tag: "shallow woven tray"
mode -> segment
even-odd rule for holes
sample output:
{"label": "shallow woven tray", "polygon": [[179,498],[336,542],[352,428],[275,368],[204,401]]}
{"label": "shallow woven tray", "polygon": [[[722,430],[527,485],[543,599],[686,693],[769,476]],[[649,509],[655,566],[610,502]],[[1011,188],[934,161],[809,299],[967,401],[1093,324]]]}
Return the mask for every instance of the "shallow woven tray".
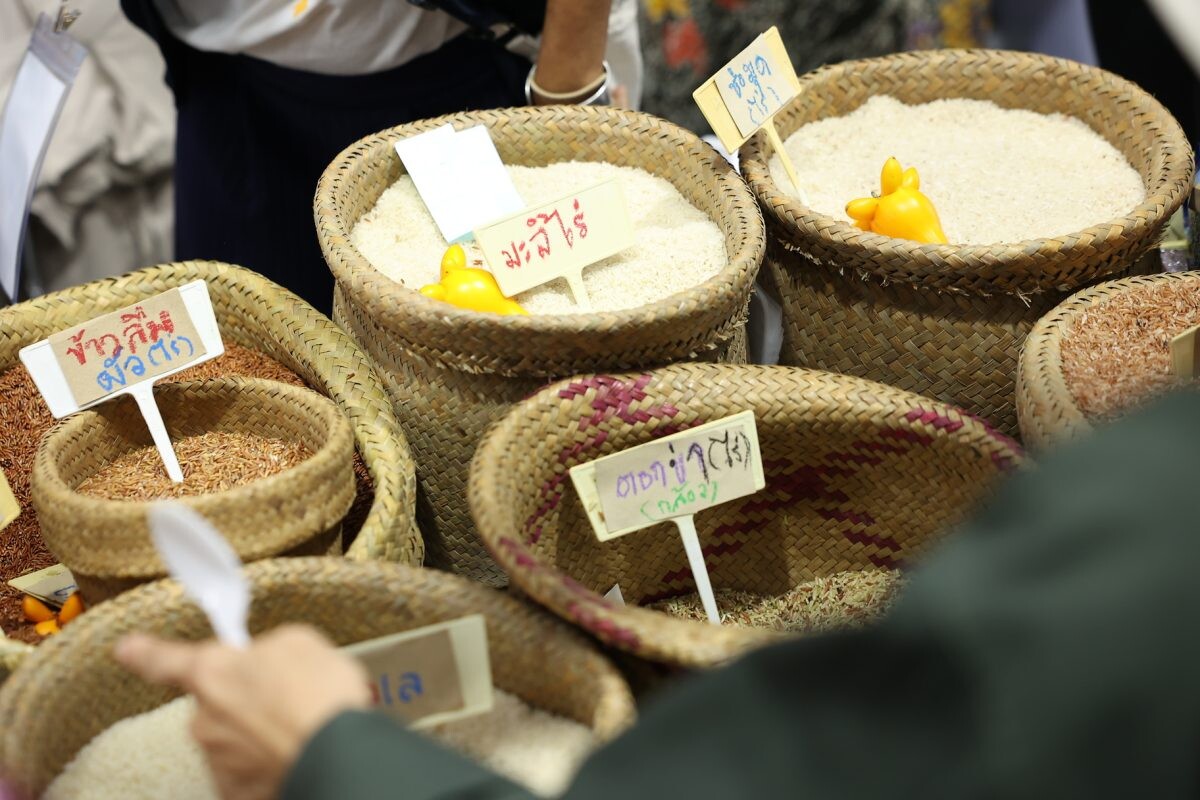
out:
{"label": "shallow woven tray", "polygon": [[[745,361],[744,323],[750,294],[764,249],[763,220],[752,195],[728,163],[694,134],[650,115],[599,107],[564,106],[471,112],[400,126],[361,140],[342,152],[322,175],[315,202],[316,225],[324,254],[337,280],[334,318],[358,340],[382,372],[417,460],[421,495],[418,511],[431,563],[499,586],[505,579],[476,540],[464,496],[470,459],[482,433],[514,403],[557,378],[584,372],[645,368],[686,360]],[[459,129],[486,124],[504,162],[535,167],[574,159],[640,167],[673,183],[689,201],[708,214],[723,231],[730,264],[709,281],[655,303],[629,310],[578,315],[501,316],[465,311],[402,287],[371,266],[349,242],[353,226],[403,172],[393,142],[450,123]]]}
{"label": "shallow woven tray", "polygon": [[[353,430],[337,405],[313,391],[268,380],[230,377],[161,385],[154,395],[172,440],[215,431],[249,433],[304,444],[312,453],[304,461],[282,472],[229,490],[179,499],[205,517],[223,534],[243,563],[288,554],[322,555],[337,547],[341,523],[355,496]],[[86,604],[93,605],[133,586],[168,574],[150,537],[147,518],[150,503],[99,498],[77,492],[76,486],[128,452],[154,445],[132,397],[71,416],[52,429],[42,441],[32,475],[32,497],[47,547],[72,571]]]}
{"label": "shallow woven tray", "polygon": [[[249,270],[213,261],[190,261],[162,265],[50,294],[0,310],[0,370],[19,364],[18,350],[69,326],[198,279],[206,279],[223,338],[266,354],[300,376],[308,385],[336,402],[353,424],[356,446],[374,482],[374,501],[359,533],[346,555],[353,559],[379,559],[419,565],[425,551],[415,520],[415,469],[406,440],[397,423],[385,391],[370,362],[349,336],[299,297]],[[32,648],[0,636],[0,681]]]}
{"label": "shallow woven tray", "polygon": [[[494,684],[537,707],[587,724],[602,738],[610,738],[632,722],[635,713],[631,693],[623,678],[588,640],[535,607],[452,575],[391,564],[350,562],[344,559],[313,558],[263,560],[245,568],[253,590],[249,628],[256,634],[290,621],[313,624],[340,645],[480,613],[485,615]],[[60,634],[38,648],[0,689],[0,773],[37,796],[89,740],[121,719],[156,708],[178,694],[137,680],[111,659],[112,646],[125,633],[140,632],[195,641],[212,635],[204,614],[183,593],[176,581],[166,580],[139,587],[82,615]]]}
{"label": "shallow woven tray", "polygon": [[1026,340],[1021,354],[1017,385],[1017,406],[1023,440],[1032,452],[1039,452],[1085,435],[1093,430],[1092,422],[1078,405],[1067,383],[1062,369],[1061,348],[1064,334],[1073,327],[1078,316],[1086,310],[1095,310],[1115,296],[1133,290],[1142,290],[1170,283],[1180,285],[1200,281],[1200,273],[1189,272],[1136,277],[1103,283],[1073,295],[1038,322]]}
{"label": "shallow woven tray", "polygon": [[481,443],[471,471],[470,499],[480,536],[520,590],[608,644],[650,660],[688,667],[712,666],[777,637],[766,632],[681,620],[656,611],[612,604],[601,596],[618,582],[628,603],[643,603],[693,591],[690,569],[674,526],[660,525],[604,544],[597,542],[567,473],[573,465],[748,409],[754,410],[767,481],[763,492],[701,512],[695,519],[714,586],[774,596],[816,577],[875,566],[903,567],[964,515],[996,479],[1023,463],[1020,448],[981,421],[938,402],[862,379],[795,368],[684,364],[645,374],[581,377],[552,386],[514,408]]}
{"label": "shallow woven tray", "polygon": [[785,334],[780,363],[821,368],[874,379],[949,402],[992,420],[1003,432],[1017,435],[1014,384],[1020,346],[1034,322],[1070,292],[1097,280],[1125,275],[1157,242],[1164,225],[1189,192],[1193,165],[1191,148],[1178,123],[1154,98],[1128,81],[1098,68],[1035,54],[981,50],[933,50],[848,62],[818,70],[801,78],[803,92],[775,120],[784,139],[808,122],[848,114],[873,96],[887,94],[911,104],[946,98],[988,99],[1003,107],[1070,115],[1082,120],[1124,154],[1146,183],[1147,198],[1127,215],[1066,236],[995,245],[924,245],[862,231],[848,221],[816,213],[776,186],[767,169],[773,151],[764,134],[755,135],[740,151],[742,170],[764,209],[771,243],[765,272],[783,301]]}

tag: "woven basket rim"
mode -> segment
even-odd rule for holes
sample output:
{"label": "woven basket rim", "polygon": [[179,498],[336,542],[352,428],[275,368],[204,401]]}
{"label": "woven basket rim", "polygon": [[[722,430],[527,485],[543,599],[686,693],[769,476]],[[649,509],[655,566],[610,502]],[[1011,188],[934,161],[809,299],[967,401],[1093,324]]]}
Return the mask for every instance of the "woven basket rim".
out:
{"label": "woven basket rim", "polygon": [[[314,421],[322,425],[325,435],[321,446],[298,464],[254,481],[217,492],[186,496],[177,500],[198,510],[218,503],[235,502],[265,491],[282,490],[290,483],[310,472],[323,461],[338,457],[337,453],[348,441],[353,454],[353,432],[349,422],[333,401],[310,389],[267,379],[230,375],[204,379],[160,384],[155,387],[155,395],[185,392],[220,395],[243,393],[255,396],[277,395],[281,401],[306,406]],[[144,515],[156,501],[124,500],[81,494],[67,485],[53,459],[39,459],[35,463],[34,473],[47,489],[54,492],[59,499],[74,503],[70,498],[85,498],[88,506]],[[81,428],[94,424],[96,416],[85,411],[66,418],[48,432],[38,451],[48,449]]]}
{"label": "woven basket rim", "polygon": [[[1034,62],[1050,75],[1072,80],[1087,74],[1098,75],[1141,108],[1140,116],[1147,115],[1163,127],[1159,145],[1171,151],[1152,181],[1146,183],[1144,200],[1125,214],[1064,235],[993,244],[924,244],[891,238],[857,228],[852,223],[809,209],[789,192],[781,192],[770,174],[769,159],[774,152],[764,131],[756,134],[739,150],[742,172],[773,225],[837,246],[843,250],[877,255],[884,244],[900,266],[886,271],[865,266],[860,269],[886,279],[935,285],[944,290],[1013,293],[1012,280],[1019,278],[1023,285],[1015,291],[1024,293],[1061,288],[1053,267],[1062,254],[1084,247],[1114,245],[1124,237],[1138,238],[1148,236],[1181,205],[1190,190],[1193,163],[1191,146],[1179,123],[1155,98],[1134,83],[1106,70],[1066,59],[1032,53],[993,49],[944,49],[901,53],[828,65],[800,77],[802,90],[841,81],[853,81],[867,67],[934,66],[951,58],[964,59],[977,67]],[[786,139],[800,108],[795,99],[779,115],[781,137]],[[1039,270],[1015,269],[1013,262],[1034,253],[1042,258]],[[986,269],[996,277],[975,282],[975,287],[964,285],[964,278]],[[1097,268],[1092,274],[1073,281],[1074,286],[1116,271]],[[961,96],[951,90],[949,97]]]}
{"label": "woven basket rim", "polygon": [[[690,320],[703,320],[707,308],[740,306],[753,285],[765,248],[765,235],[756,200],[740,177],[714,149],[689,130],[648,114],[598,106],[539,106],[463,112],[396,126],[362,138],[339,153],[320,177],[314,202],[314,216],[326,262],[349,300],[370,312],[377,325],[403,341],[407,347],[435,361],[466,362],[471,371],[519,375],[529,373],[529,363],[538,361],[537,353],[521,357],[518,364],[490,364],[478,354],[433,348],[408,332],[409,327],[435,328],[451,334],[477,330],[493,336],[535,337],[542,342],[570,334],[602,333],[609,337],[635,336],[639,330],[652,325],[688,325]],[[349,242],[353,226],[344,214],[345,175],[370,162],[373,149],[450,123],[459,129],[483,123],[501,137],[509,121],[529,123],[559,134],[564,126],[607,125],[620,128],[643,123],[654,127],[657,138],[703,154],[720,191],[733,197],[738,209],[749,218],[750,235],[743,236],[726,266],[718,274],[697,285],[647,305],[616,311],[575,314],[540,314],[504,316],[465,310],[424,296],[397,283],[378,270]],[[720,331],[715,341],[719,342],[732,336],[732,331]],[[399,158],[389,146],[389,157]],[[588,161],[586,153],[577,160]]]}
{"label": "woven basket rim", "polygon": [[1066,334],[1081,313],[1100,307],[1118,295],[1132,289],[1147,289],[1174,282],[1200,281],[1200,272],[1184,272],[1134,276],[1098,284],[1073,294],[1038,321],[1025,340],[1019,360],[1018,383],[1018,410],[1023,438],[1031,449],[1037,452],[1044,451],[1052,445],[1087,434],[1102,421],[1088,417],[1075,399],[1062,368],[1061,347]]}
{"label": "woven basket rim", "polygon": [[[845,404],[825,398],[816,387],[831,386],[868,390],[875,400],[908,411],[920,406],[961,424],[952,434],[936,429],[942,435],[973,441],[977,447],[1017,467],[1024,463],[1024,453],[1017,443],[991,428],[987,422],[941,402],[869,380],[808,369],[778,366],[683,363],[648,372],[609,376],[577,376],[551,385],[519,404],[493,426],[477,450],[471,468],[469,499],[478,534],[496,561],[520,591],[574,624],[580,625],[607,644],[649,659],[693,667],[713,667],[741,654],[746,648],[787,637],[763,630],[713,626],[708,623],[675,618],[665,613],[635,606],[620,606],[607,602],[599,592],[584,587],[553,564],[545,562],[520,539],[519,526],[507,527],[503,510],[513,506],[509,498],[501,497],[493,476],[507,472],[506,463],[519,457],[512,442],[521,438],[522,421],[537,408],[552,409],[560,404],[559,393],[580,380],[608,379],[631,382],[642,376],[670,378],[677,374],[687,376],[691,384],[740,386],[739,377],[752,375],[763,381],[776,380],[781,388],[790,388],[784,377],[801,378],[815,387],[807,401],[818,401],[817,411],[841,408]],[[657,640],[676,643],[674,650]],[[681,655],[679,642],[688,642]]]}

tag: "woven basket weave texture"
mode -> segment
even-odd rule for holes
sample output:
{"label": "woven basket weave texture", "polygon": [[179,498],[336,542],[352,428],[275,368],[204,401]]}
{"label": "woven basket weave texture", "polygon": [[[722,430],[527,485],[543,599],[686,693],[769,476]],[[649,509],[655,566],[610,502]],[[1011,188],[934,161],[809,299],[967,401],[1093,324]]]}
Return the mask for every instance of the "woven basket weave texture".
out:
{"label": "woven basket weave texture", "polygon": [[1003,107],[1070,115],[1083,121],[1121,151],[1142,177],[1148,192],[1143,202],[1123,216],[1062,237],[992,245],[925,245],[865,232],[844,221],[812,211],[774,183],[767,167],[773,152],[764,134],[755,135],[740,151],[742,170],[764,209],[771,243],[764,272],[783,302],[785,326],[781,362],[867,377],[940,399],[989,419],[1007,434],[1017,435],[1014,385],[1019,349],[1032,324],[1069,293],[1096,281],[1138,272],[1137,262],[1154,247],[1166,222],[1183,201],[1192,181],[1192,152],[1180,126],[1155,99],[1130,82],[1094,67],[1034,54],[979,50],[936,50],[849,62],[821,69],[802,77],[802,93],[775,120],[785,138],[807,123],[852,112],[872,96],[890,95],[912,105],[950,97],[989,100]]}
{"label": "woven basket weave texture", "polygon": [[1061,357],[1062,342],[1084,312],[1103,313],[1104,304],[1114,298],[1132,292],[1154,291],[1166,286],[1193,289],[1200,280],[1199,272],[1134,277],[1103,283],[1075,294],[1040,319],[1026,340],[1021,353],[1017,384],[1017,406],[1022,436],[1030,452],[1039,453],[1090,433],[1094,423],[1078,405],[1064,375]]}
{"label": "woven basket weave texture", "polygon": [[[567,473],[571,466],[746,410],[754,410],[767,484],[760,493],[702,511],[695,519],[713,586],[775,596],[813,578],[856,569],[906,566],[951,525],[959,522],[994,481],[1023,462],[1020,448],[984,422],[936,401],[859,378],[785,367],[682,364],[649,373],[578,377],[548,388],[514,408],[481,443],[472,468],[470,500],[481,537],[521,591],[608,644],[653,661],[689,667],[715,665],[775,637],[762,631],[681,620],[636,606],[695,590],[681,541],[672,526],[660,525],[605,543],[597,542]],[[615,605],[601,596],[618,583],[628,606]]]}
{"label": "woven basket weave texture", "polygon": [[[180,502],[199,512],[221,532],[244,563],[294,552],[327,553],[337,540],[342,520],[355,496],[355,482],[351,462],[354,452],[353,431],[337,405],[311,390],[266,380],[231,377],[158,386],[154,395],[172,441],[211,432],[252,434],[304,445],[312,455],[286,471],[222,492],[183,498]],[[150,503],[104,499],[77,492],[76,487],[127,453],[154,445],[133,399],[128,397],[67,418],[43,438],[32,476],[32,498],[46,543],[55,556],[72,571],[86,602],[91,606],[137,584],[168,575],[151,539],[147,519]]]}
{"label": "woven basket weave texture", "polygon": [[[342,558],[270,559],[246,567],[252,591],[249,628],[257,634],[282,624],[298,622],[316,626],[339,646],[478,613],[485,616],[494,684],[534,706],[588,725],[602,738],[610,738],[632,722],[635,712],[630,689],[615,668],[582,636],[535,607],[452,575],[391,564],[350,562]],[[36,797],[89,740],[121,719],[153,709],[175,696],[174,692],[136,680],[112,659],[112,648],[121,636],[134,631],[190,641],[212,636],[203,612],[185,597],[177,582],[169,579],[140,587],[83,614],[65,631],[39,648],[0,690],[0,771]]]}
{"label": "woven basket weave texture", "polygon": [[[356,142],[328,167],[317,190],[315,217],[322,248],[338,283],[334,315],[372,357],[383,374],[418,463],[418,514],[427,544],[428,563],[499,586],[506,580],[476,539],[465,498],[469,461],[482,434],[509,406],[557,378],[581,372],[644,368],[686,360],[744,360],[746,308],[765,244],[761,215],[752,196],[735,171],[709,146],[690,133],[649,115],[598,107],[545,107],[472,112],[397,127]],[[722,228],[730,264],[715,277],[694,288],[638,309],[580,315],[501,316],[471,312],[434,301],[396,283],[371,266],[349,242],[353,226],[403,172],[393,142],[449,123],[459,129],[486,124],[505,164],[536,166],[577,159],[640,167],[667,180]]]}
{"label": "woven basket weave texture", "polygon": [[[198,279],[206,280],[223,339],[264,353],[301,377],[309,386],[336,402],[353,426],[356,445],[374,483],[374,501],[360,531],[346,554],[351,559],[378,559],[419,565],[425,551],[415,519],[415,468],[406,439],[395,418],[390,401],[369,360],[349,336],[299,297],[249,270],[213,261],[188,261],[155,266],[110,279],[89,283],[0,309],[0,370],[19,365],[18,351],[65,328]],[[30,652],[29,646],[0,637],[0,681]]]}

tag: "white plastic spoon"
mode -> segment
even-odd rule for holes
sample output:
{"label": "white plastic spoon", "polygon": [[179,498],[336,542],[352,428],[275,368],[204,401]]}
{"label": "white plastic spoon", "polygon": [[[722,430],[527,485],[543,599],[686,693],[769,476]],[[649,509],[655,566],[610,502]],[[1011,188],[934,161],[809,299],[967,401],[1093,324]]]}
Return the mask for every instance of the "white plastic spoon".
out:
{"label": "white plastic spoon", "polygon": [[172,576],[182,584],[187,594],[205,611],[218,638],[222,643],[237,648],[245,648],[250,642],[247,620],[250,598],[249,587],[243,574],[240,560],[223,536],[199,513],[178,502],[162,501],[151,505],[147,515],[152,538],[159,554]]}

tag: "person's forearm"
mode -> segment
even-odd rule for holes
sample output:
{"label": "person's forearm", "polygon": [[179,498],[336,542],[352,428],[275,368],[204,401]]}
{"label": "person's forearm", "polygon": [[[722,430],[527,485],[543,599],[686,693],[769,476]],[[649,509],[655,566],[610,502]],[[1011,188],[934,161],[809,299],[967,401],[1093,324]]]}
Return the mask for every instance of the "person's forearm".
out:
{"label": "person's forearm", "polygon": [[565,94],[579,90],[595,82],[602,73],[611,0],[548,0],[535,78],[538,87],[554,94]]}

